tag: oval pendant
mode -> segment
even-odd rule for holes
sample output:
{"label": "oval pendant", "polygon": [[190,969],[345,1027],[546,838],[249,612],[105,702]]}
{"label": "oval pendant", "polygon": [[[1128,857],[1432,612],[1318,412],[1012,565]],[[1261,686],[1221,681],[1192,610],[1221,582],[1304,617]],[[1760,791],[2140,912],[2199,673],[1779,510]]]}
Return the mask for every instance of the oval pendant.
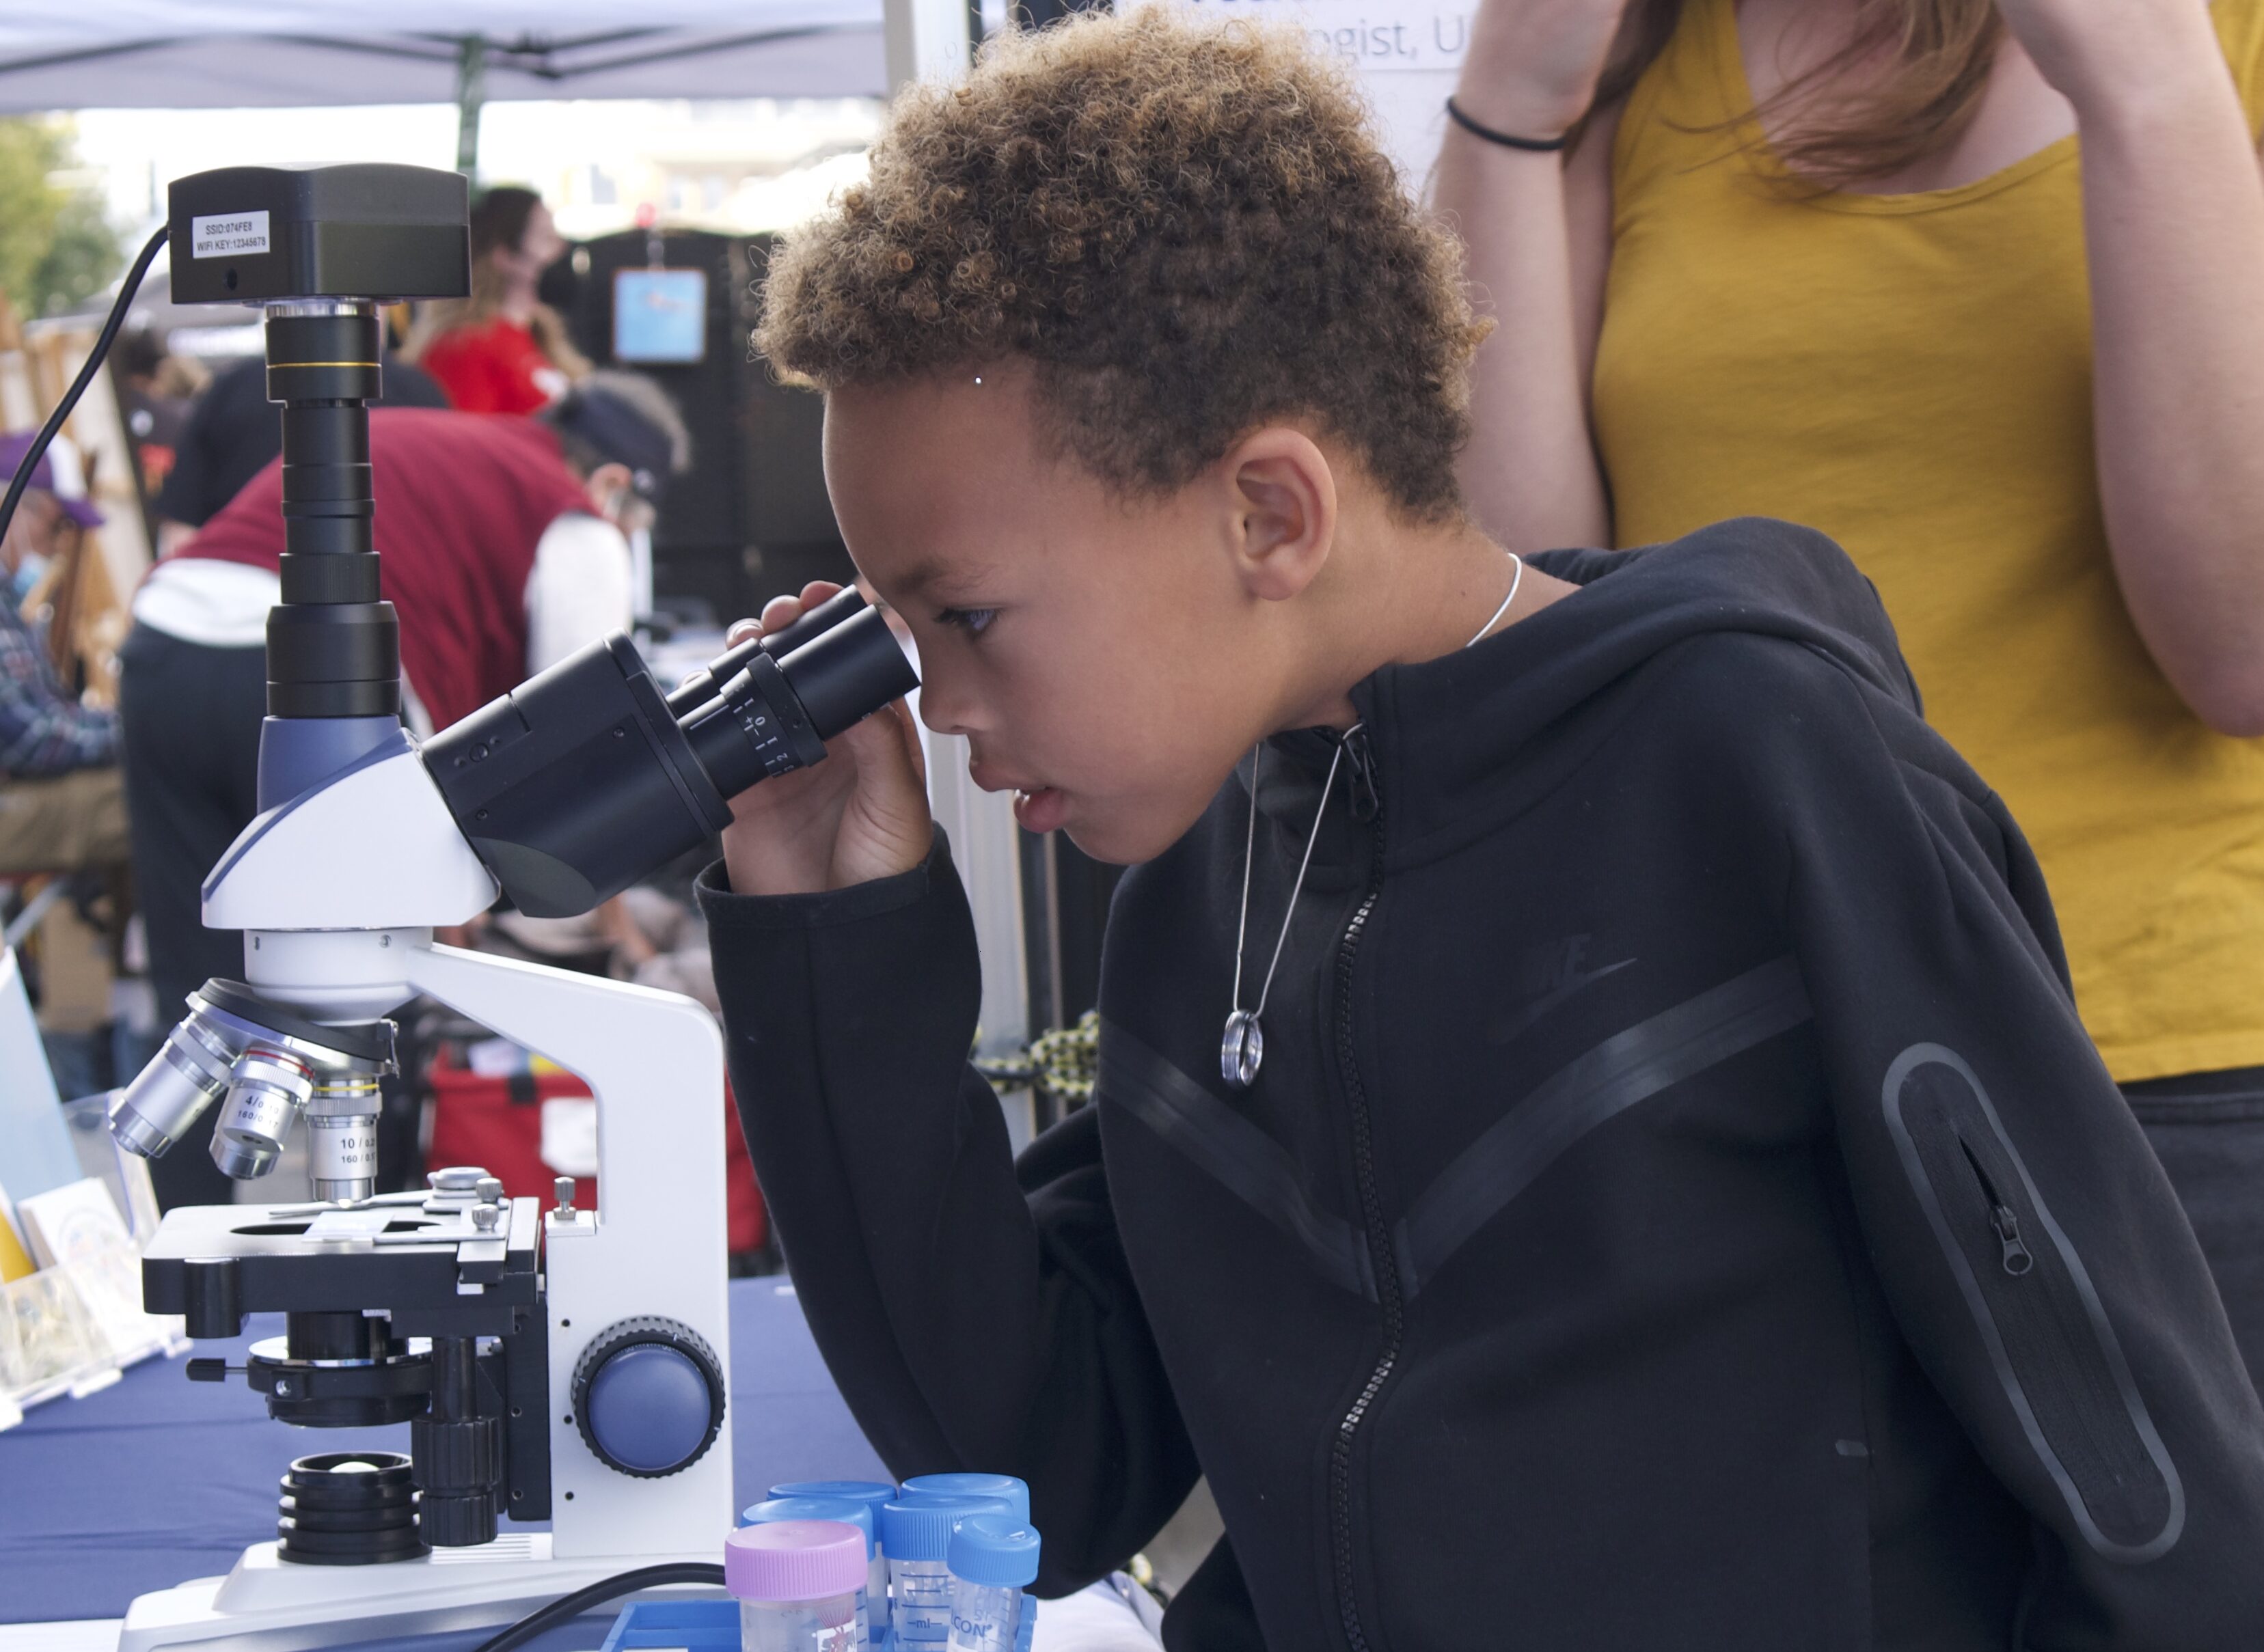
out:
{"label": "oval pendant", "polygon": [[1225,1024],[1221,1050],[1221,1072],[1226,1084],[1236,1090],[1246,1090],[1254,1081],[1262,1061],[1264,1045],[1262,1029],[1255,1011],[1237,1009],[1230,1015]]}

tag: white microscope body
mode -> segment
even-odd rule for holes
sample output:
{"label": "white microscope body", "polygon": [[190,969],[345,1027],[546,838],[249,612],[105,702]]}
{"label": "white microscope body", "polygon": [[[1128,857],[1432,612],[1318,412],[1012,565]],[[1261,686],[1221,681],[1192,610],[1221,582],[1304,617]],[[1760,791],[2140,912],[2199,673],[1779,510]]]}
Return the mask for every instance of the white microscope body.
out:
{"label": "white microscope body", "polygon": [[[293,1470],[274,1543],[255,1544],[225,1578],[198,1580],[132,1603],[122,1651],[226,1640],[232,1648],[295,1648],[502,1623],[585,1585],[659,1563],[714,1563],[732,1521],[722,1037],[708,1011],[685,997],[434,945],[434,927],[468,923],[504,893],[531,917],[584,914],[729,825],[730,798],[823,758],[833,736],[918,685],[882,614],[846,590],[778,632],[743,641],[665,695],[626,635],[604,638],[417,746],[402,730],[397,614],[381,593],[367,406],[381,391],[381,301],[461,298],[469,289],[467,182],[460,174],[385,163],[222,167],[172,182],[167,226],[131,272],[103,347],[165,235],[174,301],[263,307],[269,398],[282,406],[280,599],[269,614],[259,815],[204,884],[205,922],[245,933],[244,980],[208,982],[109,1116],[118,1143],[148,1157],[169,1151],[215,1103],[214,1161],[239,1180],[264,1175],[303,1122],[317,1203],[302,1207],[192,1206],[168,1214],[143,1258],[144,1301],[206,1340],[236,1337],[250,1312],[282,1310],[290,1333],[236,1366],[192,1360],[197,1380],[244,1376],[279,1420],[324,1429],[407,1421],[407,1467],[337,1459]],[[600,1208],[504,1200],[493,1177],[477,1193],[375,1194],[375,1118],[393,1054],[391,1011],[425,994],[581,1076],[597,1100]],[[542,1518],[549,1532],[496,1534],[498,1518]],[[40,440],[48,439],[95,368],[91,360]]]}
{"label": "white microscope body", "polygon": [[493,903],[498,886],[471,851],[405,734],[396,749],[370,757],[255,821],[207,884],[205,921],[246,932],[245,982],[262,996],[322,1022],[367,1021],[423,993],[580,1076],[597,1098],[600,1208],[543,1214],[543,1263],[551,1399],[552,1529],[378,1565],[313,1568],[279,1560],[275,1542],[254,1544],[225,1578],[195,1580],[134,1601],[120,1639],[121,1652],[223,1640],[232,1648],[294,1648],[504,1623],[564,1593],[631,1569],[672,1561],[715,1561],[734,1518],[729,1430],[697,1462],[662,1479],[626,1475],[597,1459],[570,1417],[569,1377],[592,1341],[625,1319],[660,1315],[696,1330],[729,1371],[722,1049],[719,1028],[704,1007],[680,996],[433,944],[433,927],[466,923]]}

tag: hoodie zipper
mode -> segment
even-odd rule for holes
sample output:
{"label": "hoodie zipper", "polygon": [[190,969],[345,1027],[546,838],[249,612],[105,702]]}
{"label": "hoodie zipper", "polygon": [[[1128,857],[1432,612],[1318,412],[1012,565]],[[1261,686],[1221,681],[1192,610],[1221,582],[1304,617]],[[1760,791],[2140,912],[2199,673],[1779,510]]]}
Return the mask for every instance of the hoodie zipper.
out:
{"label": "hoodie zipper", "polygon": [[1979,1184],[1989,1208],[1989,1223],[2000,1245],[2000,1264],[2005,1273],[2016,1278],[2029,1272],[2035,1262],[2021,1234],[2017,1215],[2001,1197],[1994,1181],[1982,1165],[1970,1145],[1961,1138],[1958,1143]]}
{"label": "hoodie zipper", "polygon": [[1352,1652],[1370,1652],[1354,1596],[1351,1457],[1355,1437],[1397,1367],[1404,1337],[1404,1303],[1375,1178],[1372,1125],[1368,1099],[1354,1056],[1352,986],[1354,960],[1382,888],[1383,835],[1380,793],[1370,748],[1364,729],[1357,726],[1345,736],[1353,817],[1372,823],[1370,872],[1367,891],[1343,933],[1337,960],[1337,1045],[1341,1076],[1349,1105],[1355,1172],[1363,1221],[1382,1316],[1382,1346],[1361,1392],[1338,1425],[1331,1453],[1330,1495],[1335,1582],[1342,1627]]}

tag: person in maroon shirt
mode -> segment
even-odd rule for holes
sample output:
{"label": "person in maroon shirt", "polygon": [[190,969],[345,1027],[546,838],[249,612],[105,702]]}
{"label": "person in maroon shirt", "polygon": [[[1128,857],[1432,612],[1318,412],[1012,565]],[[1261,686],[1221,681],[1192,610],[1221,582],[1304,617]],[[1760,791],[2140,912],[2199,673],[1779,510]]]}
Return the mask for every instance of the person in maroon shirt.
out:
{"label": "person in maroon shirt", "polygon": [[535,192],[514,185],[486,190],[470,211],[471,290],[468,299],[434,305],[421,317],[403,353],[440,384],[454,408],[464,412],[525,414],[537,411],[555,402],[591,371],[591,364],[571,344],[562,319],[536,296],[541,275],[567,250],[548,209]]}

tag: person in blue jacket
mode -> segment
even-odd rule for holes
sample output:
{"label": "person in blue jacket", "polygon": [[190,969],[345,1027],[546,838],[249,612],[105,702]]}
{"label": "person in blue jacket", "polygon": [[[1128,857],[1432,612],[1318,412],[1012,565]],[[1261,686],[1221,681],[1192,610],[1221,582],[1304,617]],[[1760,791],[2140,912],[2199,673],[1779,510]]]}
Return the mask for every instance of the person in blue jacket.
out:
{"label": "person in blue jacket", "polygon": [[[1020,822],[1128,866],[1107,925],[1096,1099],[1012,1158],[996,1099],[967,1063],[980,991],[974,931],[901,706],[841,735],[830,762],[749,792],[702,889],[745,1130],[816,1337],[861,1424],[897,1473],[982,1467],[1027,1480],[1054,1591],[1121,1564],[1207,1476],[1227,1533],[1164,1619],[1171,1648],[2253,1648],[2264,1616],[2264,1418],[2179,1202],[2082,1028],[2036,862],[1989,786],[1928,728],[1876,596],[1831,542],[1789,524],[1735,520],[1648,551],[1510,556],[1473,526],[1455,485],[1474,326],[1450,239],[1411,205],[1339,76],[1291,35],[1147,9],[1010,38],[960,86],[908,91],[858,186],[773,261],[758,347],[825,391],[828,483],[858,567],[918,642],[925,721],[969,739],[976,783],[1015,791]],[[774,627],[830,590],[766,608]]]}
{"label": "person in blue jacket", "polygon": [[[69,479],[60,475],[52,452],[35,465],[0,551],[0,874],[55,872],[124,864],[128,850],[127,824],[117,760],[119,728],[116,712],[73,692],[58,673],[43,627],[27,621],[18,608],[38,573],[50,562],[72,554],[95,554],[82,541],[105,518],[86,497],[74,463]],[[0,436],[0,488],[19,473],[34,438],[23,433]]]}

